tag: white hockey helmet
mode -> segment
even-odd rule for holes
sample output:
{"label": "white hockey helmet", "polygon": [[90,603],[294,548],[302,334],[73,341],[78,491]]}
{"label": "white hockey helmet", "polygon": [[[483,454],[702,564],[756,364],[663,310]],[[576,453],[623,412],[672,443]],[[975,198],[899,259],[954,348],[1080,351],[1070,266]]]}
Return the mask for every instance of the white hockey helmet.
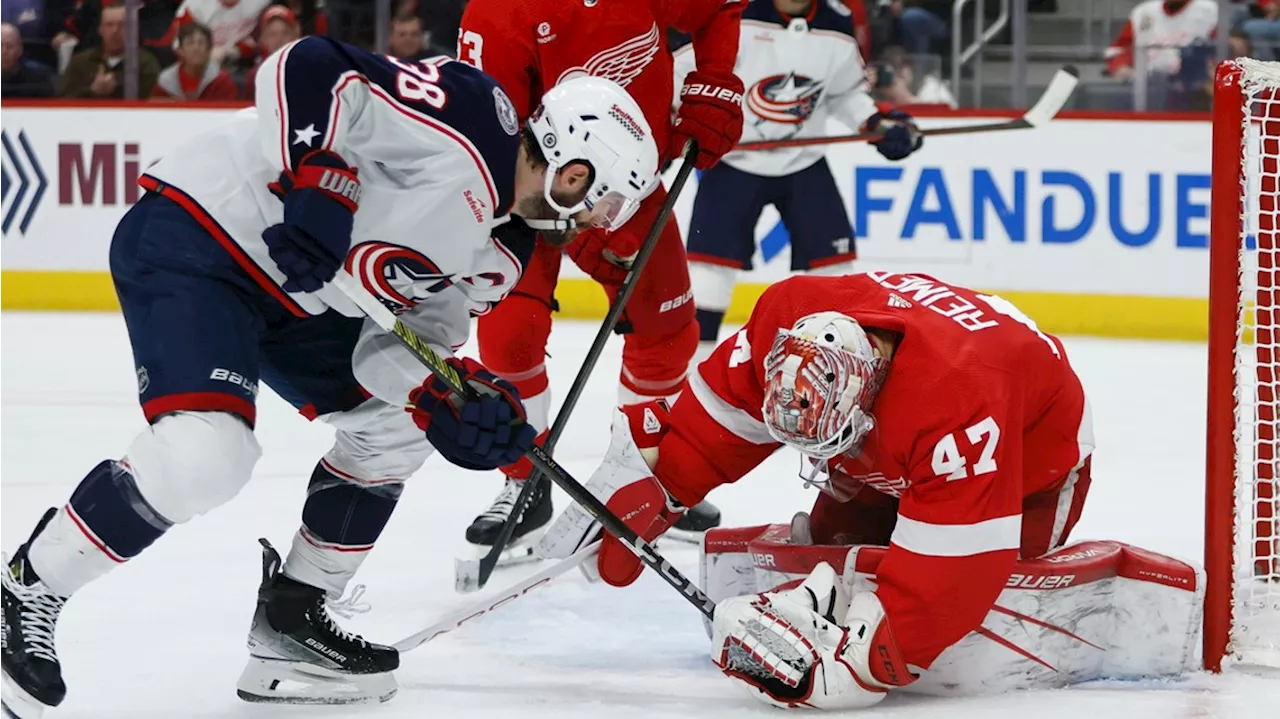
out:
{"label": "white hockey helmet", "polygon": [[[544,94],[540,106],[529,119],[527,124],[548,162],[544,192],[547,202],[562,215],[560,221],[530,221],[529,225],[537,229],[567,229],[573,225],[564,221],[584,209],[591,211],[590,224],[612,232],[634,215],[643,199],[656,187],[658,180],[658,152],[652,131],[637,103],[621,86],[604,78],[584,76],[561,82]],[[571,207],[562,206],[551,196],[554,177],[559,168],[576,161],[586,163],[592,172],[591,184],[583,201]]]}
{"label": "white hockey helmet", "polygon": [[790,328],[780,329],[765,360],[765,396],[761,412],[766,428],[773,438],[822,463],[841,454],[856,452],[875,424],[870,409],[887,372],[888,362],[877,355],[865,331],[855,319],[833,310],[803,316]]}

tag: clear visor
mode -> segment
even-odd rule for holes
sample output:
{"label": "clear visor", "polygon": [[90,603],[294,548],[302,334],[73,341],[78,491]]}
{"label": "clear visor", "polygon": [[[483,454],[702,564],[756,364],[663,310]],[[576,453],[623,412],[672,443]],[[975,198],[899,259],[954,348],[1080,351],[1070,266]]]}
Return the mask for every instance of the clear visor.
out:
{"label": "clear visor", "polygon": [[544,189],[544,196],[549,205],[560,214],[560,219],[566,220],[574,217],[585,209],[590,215],[585,221],[579,219],[578,224],[598,228],[611,232],[621,227],[635,215],[643,201],[660,184],[660,178],[654,177],[637,197],[617,190],[607,190],[600,192],[598,180],[582,201],[570,207],[562,206],[553,196],[552,190],[556,172],[549,170],[546,174]]}
{"label": "clear visor", "polygon": [[597,200],[586,202],[586,207],[590,212],[589,224],[593,227],[600,228],[608,232],[614,231],[623,225],[634,216],[641,204],[642,200],[628,197],[618,191],[610,191]]}

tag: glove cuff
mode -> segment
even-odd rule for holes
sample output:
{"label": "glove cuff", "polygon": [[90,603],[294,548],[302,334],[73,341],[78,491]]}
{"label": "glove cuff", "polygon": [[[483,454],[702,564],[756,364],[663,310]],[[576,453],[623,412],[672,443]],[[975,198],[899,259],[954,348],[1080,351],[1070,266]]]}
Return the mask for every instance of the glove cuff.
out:
{"label": "glove cuff", "polygon": [[336,153],[320,150],[306,155],[298,162],[297,169],[293,174],[293,190],[308,189],[317,189],[341,204],[353,213],[358,209],[362,191],[356,168],[349,167]]}

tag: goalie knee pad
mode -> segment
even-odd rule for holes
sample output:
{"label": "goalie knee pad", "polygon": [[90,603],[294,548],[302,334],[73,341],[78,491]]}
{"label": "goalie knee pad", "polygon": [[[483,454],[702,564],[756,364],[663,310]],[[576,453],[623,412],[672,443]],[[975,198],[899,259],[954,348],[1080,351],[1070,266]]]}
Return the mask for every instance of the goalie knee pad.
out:
{"label": "goalie knee pad", "polygon": [[178,412],[162,418],[136,438],[122,463],[129,468],[140,495],[154,511],[171,523],[183,523],[228,501],[236,495],[248,481],[262,451],[252,431],[239,417],[223,412]]}

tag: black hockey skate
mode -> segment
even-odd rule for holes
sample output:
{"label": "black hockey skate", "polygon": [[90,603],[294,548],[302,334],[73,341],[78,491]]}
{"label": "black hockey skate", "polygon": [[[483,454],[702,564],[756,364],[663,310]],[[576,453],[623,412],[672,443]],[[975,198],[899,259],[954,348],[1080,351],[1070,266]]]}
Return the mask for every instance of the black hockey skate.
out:
{"label": "black hockey skate", "polygon": [[[6,559],[1,577],[3,601],[3,712],[5,717],[13,719],[38,719],[46,707],[56,706],[64,700],[66,690],[55,648],[55,629],[65,598],[49,592],[26,560],[30,538],[11,560]],[[57,512],[52,507],[43,517],[32,535],[32,540]]]}
{"label": "black hockey skate", "polygon": [[399,654],[394,648],[369,642],[338,627],[326,609],[326,594],[324,590],[296,581],[280,573],[281,557],[266,540],[260,539],[263,549],[263,578],[248,639],[250,659],[237,685],[237,695],[246,701],[305,704],[347,704],[386,701],[396,694],[397,685],[391,672],[399,667]]}
{"label": "black hockey skate", "polygon": [[686,511],[665,535],[674,539],[694,543],[700,543],[706,531],[721,526],[721,514],[718,508],[709,502],[705,500]]}
{"label": "black hockey skate", "polygon": [[[521,515],[506,548],[499,560],[499,567],[534,560],[533,547],[551,520],[554,512],[550,489],[551,482],[543,478],[534,490],[529,504]],[[476,547],[480,556],[487,554],[495,543],[507,519],[511,514],[523,487],[523,481],[508,478],[501,492],[488,509],[476,517],[466,531],[466,540]]]}

